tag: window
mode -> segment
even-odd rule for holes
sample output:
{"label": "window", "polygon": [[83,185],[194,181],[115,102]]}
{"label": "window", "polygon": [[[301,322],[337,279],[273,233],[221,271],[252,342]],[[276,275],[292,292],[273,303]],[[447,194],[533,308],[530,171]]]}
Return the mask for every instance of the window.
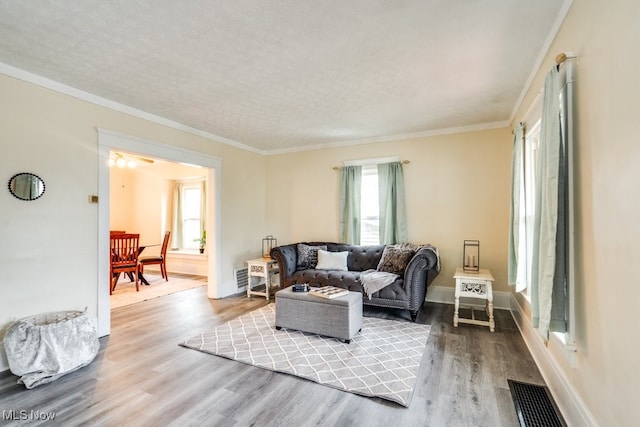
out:
{"label": "window", "polygon": [[531,288],[531,278],[533,243],[533,235],[534,231],[536,178],[535,174],[540,136],[540,119],[538,119],[534,126],[527,130],[525,135],[523,155],[524,155],[524,193],[521,197],[520,218],[520,235],[525,237],[520,242],[519,252],[527,255],[520,258],[519,262],[525,263],[521,266],[518,266],[518,282],[526,286],[525,294],[528,296],[529,289]]}
{"label": "window", "polygon": [[379,209],[378,174],[377,165],[366,165],[362,167],[360,225],[361,229],[360,236],[360,245],[379,245]]}
{"label": "window", "polygon": [[186,249],[197,249],[199,245],[198,239],[201,237],[200,223],[201,201],[200,188],[199,184],[191,184],[182,186],[182,241],[181,248]]}
{"label": "window", "polygon": [[340,242],[351,244],[364,245],[393,244],[407,241],[406,219],[403,170],[401,162],[386,158],[352,162],[340,169]]}
{"label": "window", "polygon": [[516,291],[526,290],[531,303],[531,323],[546,340],[551,332],[566,333],[566,342],[572,347],[575,337],[573,287],[573,218],[572,167],[571,156],[573,139],[572,132],[572,65],[568,64],[561,74],[556,66],[550,70],[545,79],[540,115],[535,115],[534,125],[527,128],[525,133],[521,124],[515,129],[513,160],[512,193],[512,214],[510,226],[508,282],[516,285]]}
{"label": "window", "polygon": [[173,234],[172,249],[195,250],[199,248],[202,235],[205,228],[204,224],[205,214],[205,185],[204,181],[193,181],[189,182],[177,182],[174,191],[174,203]]}

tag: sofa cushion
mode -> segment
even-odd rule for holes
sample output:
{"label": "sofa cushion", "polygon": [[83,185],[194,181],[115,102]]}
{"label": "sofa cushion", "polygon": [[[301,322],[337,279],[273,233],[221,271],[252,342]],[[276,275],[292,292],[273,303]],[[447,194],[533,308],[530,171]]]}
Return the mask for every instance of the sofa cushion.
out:
{"label": "sofa cushion", "polygon": [[384,250],[377,268],[378,271],[388,272],[403,276],[407,265],[416,252],[416,248],[412,245],[408,244],[398,244],[394,245],[387,245]]}
{"label": "sofa cushion", "polygon": [[325,250],[320,249],[317,253],[317,257],[318,261],[316,267],[316,269],[332,270],[347,271],[347,258],[349,253],[348,251],[340,252],[329,252]]}
{"label": "sofa cushion", "polygon": [[[314,270],[303,270],[294,272],[291,277],[291,283],[306,283],[313,287],[329,286],[333,286],[357,292],[365,293],[360,282],[360,272],[350,271],[324,270],[312,269]],[[378,292],[373,294],[371,298],[382,298],[388,301],[396,299],[403,300],[408,300],[409,297],[405,288],[403,279],[399,276],[393,284],[382,289]],[[368,305],[371,301],[367,298],[364,302]]]}
{"label": "sofa cushion", "polygon": [[316,267],[318,260],[318,249],[326,250],[328,246],[324,245],[313,246],[304,244],[297,244],[297,269],[300,270],[313,269]]}
{"label": "sofa cushion", "polygon": [[376,269],[382,255],[385,245],[365,246],[350,245],[344,244],[327,243],[327,250],[331,252],[339,252],[348,251],[349,255],[347,261],[347,266],[349,271],[364,271],[370,269]]}

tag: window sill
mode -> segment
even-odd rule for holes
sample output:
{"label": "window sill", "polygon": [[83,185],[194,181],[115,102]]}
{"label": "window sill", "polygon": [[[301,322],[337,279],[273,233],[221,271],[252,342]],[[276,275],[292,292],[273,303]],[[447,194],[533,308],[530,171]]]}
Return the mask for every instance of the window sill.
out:
{"label": "window sill", "polygon": [[196,258],[202,258],[206,259],[207,257],[207,253],[201,253],[197,250],[181,249],[183,250],[170,250],[167,252],[167,256],[173,257]]}
{"label": "window sill", "polygon": [[[550,350],[555,349],[554,353],[562,355],[572,368],[577,368],[577,346],[573,343],[568,343],[567,334],[562,332],[549,332],[549,340],[545,339],[542,335],[538,333],[538,330],[532,327],[530,317],[528,319],[527,321],[532,330],[536,331],[535,335],[539,338],[544,346]],[[523,298],[528,306],[526,310],[529,317],[531,312],[531,296],[526,290],[519,293]]]}
{"label": "window sill", "polygon": [[562,350],[563,355],[569,364],[573,368],[577,368],[577,361],[576,357],[577,353],[577,348],[575,343],[567,343],[567,334],[562,332],[550,332],[549,337],[550,342],[555,345]]}

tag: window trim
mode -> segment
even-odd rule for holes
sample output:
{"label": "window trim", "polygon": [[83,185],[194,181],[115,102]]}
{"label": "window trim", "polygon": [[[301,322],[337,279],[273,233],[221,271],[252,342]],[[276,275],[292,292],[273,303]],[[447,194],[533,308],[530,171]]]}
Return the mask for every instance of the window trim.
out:
{"label": "window trim", "polygon": [[[176,180],[175,183],[180,186],[181,199],[183,204],[185,199],[184,195],[185,190],[194,190],[200,191],[200,187],[203,182],[207,183],[207,179],[197,178],[192,179],[186,179]],[[198,251],[199,244],[195,243],[191,246],[187,245],[184,237],[184,233],[177,238],[181,243],[179,248],[172,248],[173,250],[184,251]],[[182,217],[182,223],[181,230],[184,230],[185,226],[185,220],[194,221],[196,218],[188,218]],[[204,219],[198,216],[197,220],[200,222]],[[200,204],[202,204],[202,198],[200,198]],[[184,209],[183,205],[180,209]],[[200,209],[201,213],[202,209]],[[206,221],[206,214],[205,219]]]}

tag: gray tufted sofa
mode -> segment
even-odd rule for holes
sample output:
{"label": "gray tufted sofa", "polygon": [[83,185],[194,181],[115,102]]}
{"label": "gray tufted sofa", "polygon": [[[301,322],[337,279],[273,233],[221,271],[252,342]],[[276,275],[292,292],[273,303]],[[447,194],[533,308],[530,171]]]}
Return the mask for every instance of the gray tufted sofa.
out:
{"label": "gray tufted sofa", "polygon": [[424,303],[428,286],[438,273],[438,259],[435,251],[427,247],[420,248],[409,262],[402,277],[398,278],[394,283],[373,294],[370,300],[365,294],[359,280],[360,272],[370,269],[376,269],[382,256],[385,245],[371,246],[362,246],[323,242],[299,242],[311,246],[322,246],[326,245],[329,252],[337,252],[348,251],[347,263],[348,271],[321,270],[315,269],[297,270],[297,243],[280,246],[273,249],[270,254],[278,263],[280,271],[280,286],[284,288],[296,284],[307,283],[311,286],[333,286],[363,293],[363,303],[367,305],[403,309],[409,310],[414,322],[418,312]]}

